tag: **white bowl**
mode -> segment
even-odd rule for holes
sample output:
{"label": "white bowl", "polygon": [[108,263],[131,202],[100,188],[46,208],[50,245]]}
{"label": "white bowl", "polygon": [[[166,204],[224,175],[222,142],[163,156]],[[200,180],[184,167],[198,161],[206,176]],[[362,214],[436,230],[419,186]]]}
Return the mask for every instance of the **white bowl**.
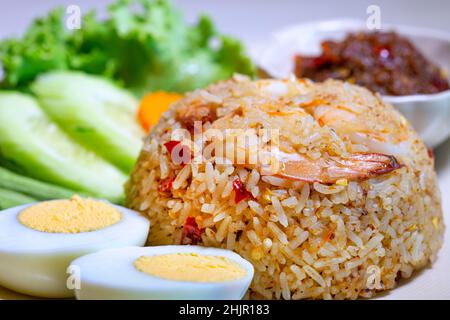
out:
{"label": "white bowl", "polygon": [[[288,27],[273,34],[262,53],[254,54],[254,61],[272,76],[283,78],[287,77],[294,71],[294,61],[293,57],[297,54],[308,55],[319,55],[321,51],[320,43],[326,39],[341,40],[350,32],[368,31],[365,21],[343,19],[303,24]],[[383,96],[384,100],[392,104],[402,112],[418,132],[429,147],[435,147],[447,139],[450,135],[450,90],[435,94],[400,96]],[[382,25],[381,31],[394,31],[407,37],[430,61],[447,70],[450,79],[450,41],[450,34],[439,31],[427,29],[394,25]]]}

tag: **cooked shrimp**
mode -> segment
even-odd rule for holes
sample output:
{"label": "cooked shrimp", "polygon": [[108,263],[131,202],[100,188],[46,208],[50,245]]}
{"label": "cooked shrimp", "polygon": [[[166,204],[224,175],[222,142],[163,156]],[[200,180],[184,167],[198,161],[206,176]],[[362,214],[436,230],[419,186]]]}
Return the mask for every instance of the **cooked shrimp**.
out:
{"label": "cooked shrimp", "polygon": [[[281,177],[310,182],[318,182],[327,184],[334,183],[340,180],[358,180],[371,178],[383,174],[388,173],[401,167],[394,154],[402,155],[408,152],[409,146],[407,124],[401,116],[388,118],[385,113],[379,111],[381,104],[377,97],[362,94],[358,94],[357,90],[366,90],[352,87],[351,93],[346,91],[346,85],[337,81],[333,86],[326,82],[318,85],[311,95],[312,100],[301,104],[301,108],[312,116],[322,126],[327,126],[334,130],[340,137],[347,138],[354,143],[361,144],[368,148],[367,152],[351,154],[347,156],[324,156],[316,160],[297,154],[287,156],[280,152],[276,152],[276,160],[280,163],[279,170],[273,173]],[[369,97],[364,100],[360,97]]]}
{"label": "cooked shrimp", "polygon": [[315,118],[321,126],[325,125],[335,130],[338,135],[346,137],[354,143],[366,145],[369,152],[382,153],[398,155],[407,155],[410,144],[406,120],[398,113],[390,113],[388,118],[385,112],[380,112],[380,108],[384,107],[378,97],[358,92],[365,89],[357,87],[352,87],[351,93],[343,83],[330,80],[321,84],[317,84],[313,95],[313,100],[304,103],[300,106]]}
{"label": "cooked shrimp", "polygon": [[[260,93],[260,98],[249,101],[241,100],[239,104],[232,104],[235,108],[230,110],[216,121],[217,104],[199,99],[178,110],[177,118],[187,128],[193,127],[193,121],[211,121],[213,129],[219,129],[227,139],[214,142],[217,146],[215,157],[226,158],[235,164],[241,164],[249,168],[258,168],[263,175],[272,175],[288,179],[328,184],[332,184],[342,180],[357,180],[368,179],[391,172],[401,167],[395,155],[402,150],[401,143],[409,144],[407,122],[402,122],[400,114],[382,112],[386,107],[377,97],[358,90],[365,90],[351,86],[351,90],[341,82],[310,85],[309,81],[283,81],[261,80],[250,89]],[[260,140],[256,143],[245,143],[244,137],[249,128],[254,130],[250,137],[257,135],[256,128],[279,129],[279,141],[270,140],[271,146]],[[322,143],[304,142],[309,138],[314,141],[313,135],[306,135],[301,126],[306,126],[312,132],[323,137]],[[303,148],[291,148],[292,144],[298,143],[296,136],[305,136],[301,144]],[[243,130],[239,133],[226,132],[230,127]],[[252,162],[257,151],[259,163]],[[259,161],[263,158],[270,159],[270,164],[265,166],[266,161]],[[258,123],[252,127],[248,126],[257,118]],[[360,148],[352,149],[353,144],[358,144]],[[222,154],[230,149],[231,154]],[[238,96],[239,91],[233,93]]]}
{"label": "cooked shrimp", "polygon": [[272,161],[270,166],[262,166],[261,174],[279,176],[279,177],[297,180],[307,182],[317,182],[325,184],[332,184],[342,180],[360,180],[367,179],[391,172],[401,167],[397,159],[393,156],[375,153],[359,153],[351,155],[347,157],[336,157],[322,158],[314,160],[299,154],[287,154],[280,151],[276,148],[272,148],[271,156]]}

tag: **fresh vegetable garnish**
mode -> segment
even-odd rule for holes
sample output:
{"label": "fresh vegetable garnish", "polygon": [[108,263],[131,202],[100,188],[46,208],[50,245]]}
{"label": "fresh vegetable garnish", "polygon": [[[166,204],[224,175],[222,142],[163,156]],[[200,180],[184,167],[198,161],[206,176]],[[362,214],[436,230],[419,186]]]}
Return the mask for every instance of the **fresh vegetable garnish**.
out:
{"label": "fresh vegetable garnish", "polygon": [[187,217],[183,226],[182,234],[181,239],[181,244],[185,245],[189,244],[194,245],[198,243],[201,239],[202,230],[199,228],[197,223],[194,217]]}
{"label": "fresh vegetable garnish", "polygon": [[123,184],[127,181],[127,176],[114,166],[94,153],[74,141],[43,112],[35,99],[28,95],[12,92],[0,92],[0,153],[3,161],[7,163],[13,163],[17,170],[28,176],[75,190],[85,192],[90,195],[110,200],[114,202],[120,202],[123,197]]}
{"label": "fresh vegetable garnish", "polygon": [[236,178],[233,182],[233,189],[235,192],[235,203],[237,204],[241,201],[248,198],[253,198],[252,194],[248,191],[246,190],[245,186],[239,178]]}
{"label": "fresh vegetable garnish", "polygon": [[76,193],[80,193],[58,186],[47,183],[41,181],[35,180],[29,177],[22,176],[4,168],[0,167],[0,188],[4,188],[16,192],[25,194],[37,199],[42,200],[57,199],[68,198],[72,197]]}
{"label": "fresh vegetable garnish", "polygon": [[31,85],[32,92],[36,94],[42,108],[74,139],[121,169],[126,173],[130,172],[137,158],[142,146],[142,140],[144,133],[135,119],[138,103],[136,99],[127,91],[114,85],[108,80],[79,72],[67,71],[55,71],[41,76]]}
{"label": "fresh vegetable garnish", "polygon": [[[93,11],[83,17],[81,30],[67,31],[64,26],[65,12],[60,8],[37,20],[32,24],[22,38],[0,41],[0,61],[3,65],[5,79],[0,83],[0,87],[9,88],[25,87],[36,78],[39,74],[54,70],[80,70],[88,73],[101,75],[116,80],[140,95],[151,90],[159,90],[181,92],[192,90],[218,80],[229,78],[235,72],[254,75],[254,67],[240,42],[232,38],[219,34],[208,17],[202,15],[196,25],[188,25],[177,10],[167,0],[119,0],[109,7],[109,17],[99,20]],[[133,9],[139,4],[141,10]]]}
{"label": "fresh vegetable garnish", "polygon": [[168,110],[169,106],[173,103],[179,100],[183,96],[173,93],[171,93],[160,91],[148,94],[143,97],[140,103],[138,113],[138,119],[143,129],[147,132],[149,131],[150,127],[156,124],[163,113]]}
{"label": "fresh vegetable garnish", "polygon": [[37,200],[33,198],[18,192],[7,189],[0,188],[0,210],[6,209],[8,208],[26,204],[31,203],[37,201]]}
{"label": "fresh vegetable garnish", "polygon": [[[113,202],[121,202],[123,198],[123,183],[134,164],[142,145],[142,135],[154,125],[170,104],[182,97],[174,92],[188,91],[231,76],[235,72],[254,76],[254,66],[238,40],[219,34],[208,17],[202,15],[196,25],[188,25],[168,0],[118,0],[108,8],[109,16],[99,19],[93,11],[82,16],[82,28],[78,30],[65,29],[65,10],[58,8],[33,22],[22,37],[0,41],[0,88],[13,89],[18,92],[0,93],[0,166],[12,170],[0,184],[7,192],[2,193],[2,203],[14,204],[37,199],[68,198],[75,192],[88,196],[105,198]],[[186,165],[194,155],[188,145],[182,145],[171,154],[174,165]],[[138,96],[150,91],[158,91],[143,97],[140,106],[131,94],[107,81],[123,86]],[[21,91],[33,94],[36,99],[17,93]]]}

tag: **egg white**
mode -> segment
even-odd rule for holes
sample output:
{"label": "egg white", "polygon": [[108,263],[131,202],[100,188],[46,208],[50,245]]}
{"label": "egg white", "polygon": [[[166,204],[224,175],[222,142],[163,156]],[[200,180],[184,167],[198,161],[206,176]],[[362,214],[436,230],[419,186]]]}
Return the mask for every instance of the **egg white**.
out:
{"label": "egg white", "polygon": [[69,275],[67,269],[71,261],[83,255],[104,249],[128,246],[141,246],[145,244],[150,226],[148,219],[131,210],[119,206],[113,205],[122,215],[121,220],[110,226],[94,231],[78,233],[50,233],[38,231],[27,227],[21,224],[17,217],[20,212],[33,204],[30,204],[8,209],[0,212],[0,285],[18,292],[39,297],[58,298],[73,297],[74,291],[67,288],[66,282]]}
{"label": "egg white", "polygon": [[[108,249],[81,257],[73,261],[70,265],[77,267],[81,272],[81,287],[75,291],[76,298],[82,300],[102,299],[171,300],[189,299],[194,300],[219,300],[223,299],[230,300],[241,299],[247,290],[252,280],[254,273],[253,265],[232,251],[221,249],[186,245],[180,246],[133,247]],[[195,253],[201,255],[210,255],[228,258],[243,267],[246,272],[244,277],[236,280],[220,282],[196,282],[169,280],[147,274],[136,269],[133,263],[141,256],[161,255],[173,253]]]}

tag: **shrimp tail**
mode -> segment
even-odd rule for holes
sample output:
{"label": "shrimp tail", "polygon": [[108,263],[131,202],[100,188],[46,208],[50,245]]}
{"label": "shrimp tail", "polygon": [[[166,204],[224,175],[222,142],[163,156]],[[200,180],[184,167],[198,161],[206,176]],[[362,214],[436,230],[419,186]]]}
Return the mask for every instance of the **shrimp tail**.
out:
{"label": "shrimp tail", "polygon": [[317,182],[325,184],[332,184],[344,179],[349,181],[369,179],[377,176],[391,172],[402,167],[394,156],[377,153],[357,153],[344,158],[336,157],[325,159],[314,160],[302,157],[297,160],[286,160],[281,159],[281,164],[280,169],[276,175],[280,177],[312,183]]}

